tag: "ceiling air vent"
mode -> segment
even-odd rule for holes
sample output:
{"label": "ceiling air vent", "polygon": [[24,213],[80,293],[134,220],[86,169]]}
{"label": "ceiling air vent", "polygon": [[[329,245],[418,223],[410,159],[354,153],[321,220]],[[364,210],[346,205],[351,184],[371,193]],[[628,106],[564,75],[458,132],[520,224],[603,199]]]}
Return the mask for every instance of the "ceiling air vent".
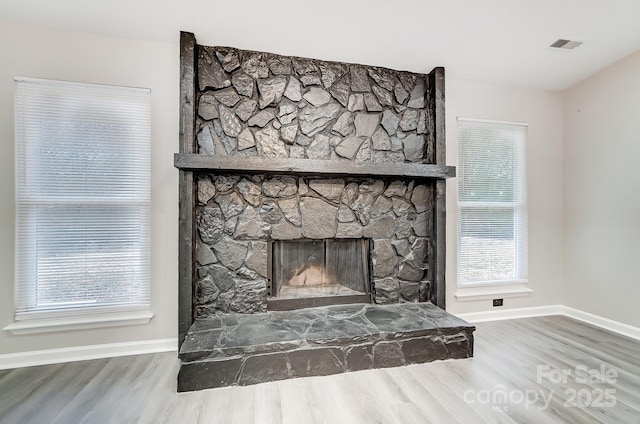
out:
{"label": "ceiling air vent", "polygon": [[566,39],[559,39],[550,45],[550,47],[563,50],[571,50],[583,44],[583,42],[581,41]]}

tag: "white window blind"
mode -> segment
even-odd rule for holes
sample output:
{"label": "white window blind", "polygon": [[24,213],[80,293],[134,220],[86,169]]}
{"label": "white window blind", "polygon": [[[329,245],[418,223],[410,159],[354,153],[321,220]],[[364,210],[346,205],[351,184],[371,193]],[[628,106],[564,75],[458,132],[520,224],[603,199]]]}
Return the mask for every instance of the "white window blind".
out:
{"label": "white window blind", "polygon": [[150,91],[145,89],[105,86],[21,78],[16,78],[15,112],[16,144],[16,320],[32,318],[40,313],[55,316],[85,311],[134,310],[148,310],[150,302]]}
{"label": "white window blind", "polygon": [[527,130],[526,124],[485,121],[459,118],[457,123],[458,141],[458,259],[457,276],[459,285],[467,285],[489,283],[526,282],[527,277],[527,207],[525,157]]}

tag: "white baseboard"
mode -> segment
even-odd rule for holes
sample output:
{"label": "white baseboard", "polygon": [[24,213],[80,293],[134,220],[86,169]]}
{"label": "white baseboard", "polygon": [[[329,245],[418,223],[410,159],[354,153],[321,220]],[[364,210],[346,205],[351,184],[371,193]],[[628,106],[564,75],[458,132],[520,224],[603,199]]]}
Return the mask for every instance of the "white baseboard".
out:
{"label": "white baseboard", "polygon": [[536,317],[544,316],[557,315],[563,314],[563,305],[551,305],[547,306],[506,309],[499,309],[488,311],[470,313],[456,314],[455,315],[471,323],[512,319]]}
{"label": "white baseboard", "polygon": [[59,363],[79,361],[112,357],[145,354],[172,351],[177,351],[178,342],[176,338],[106,344],[72,347],[68,348],[52,349],[6,354],[0,354],[0,370]]}
{"label": "white baseboard", "polygon": [[477,323],[491,321],[537,317],[555,315],[562,315],[593,325],[597,327],[635,339],[640,340],[640,328],[606,318],[576,309],[562,305],[550,305],[548,306],[522,308],[503,309],[471,313],[455,314],[459,317],[471,323]]}

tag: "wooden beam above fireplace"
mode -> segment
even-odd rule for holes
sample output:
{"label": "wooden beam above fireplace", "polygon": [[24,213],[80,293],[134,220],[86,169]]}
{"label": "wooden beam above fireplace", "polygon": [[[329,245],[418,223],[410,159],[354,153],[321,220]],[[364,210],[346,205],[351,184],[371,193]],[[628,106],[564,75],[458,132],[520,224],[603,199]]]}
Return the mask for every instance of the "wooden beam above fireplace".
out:
{"label": "wooden beam above fireplace", "polygon": [[305,175],[330,176],[342,177],[347,176],[384,178],[391,177],[397,178],[436,179],[440,180],[455,177],[456,173],[454,166],[413,163],[387,163],[365,162],[279,158],[235,157],[222,157],[200,154],[178,153],[174,155],[174,167],[184,171],[205,171],[216,173],[284,174]]}

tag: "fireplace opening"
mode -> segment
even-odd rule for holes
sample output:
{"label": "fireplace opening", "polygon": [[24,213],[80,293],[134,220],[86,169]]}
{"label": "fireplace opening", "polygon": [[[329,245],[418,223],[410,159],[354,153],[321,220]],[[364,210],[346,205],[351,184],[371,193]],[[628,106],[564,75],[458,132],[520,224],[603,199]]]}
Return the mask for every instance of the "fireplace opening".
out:
{"label": "fireplace opening", "polygon": [[281,240],[273,241],[271,247],[269,293],[268,308],[275,310],[283,310],[335,304],[371,302],[370,285],[369,239],[328,239],[318,240],[305,239],[301,240]]}

